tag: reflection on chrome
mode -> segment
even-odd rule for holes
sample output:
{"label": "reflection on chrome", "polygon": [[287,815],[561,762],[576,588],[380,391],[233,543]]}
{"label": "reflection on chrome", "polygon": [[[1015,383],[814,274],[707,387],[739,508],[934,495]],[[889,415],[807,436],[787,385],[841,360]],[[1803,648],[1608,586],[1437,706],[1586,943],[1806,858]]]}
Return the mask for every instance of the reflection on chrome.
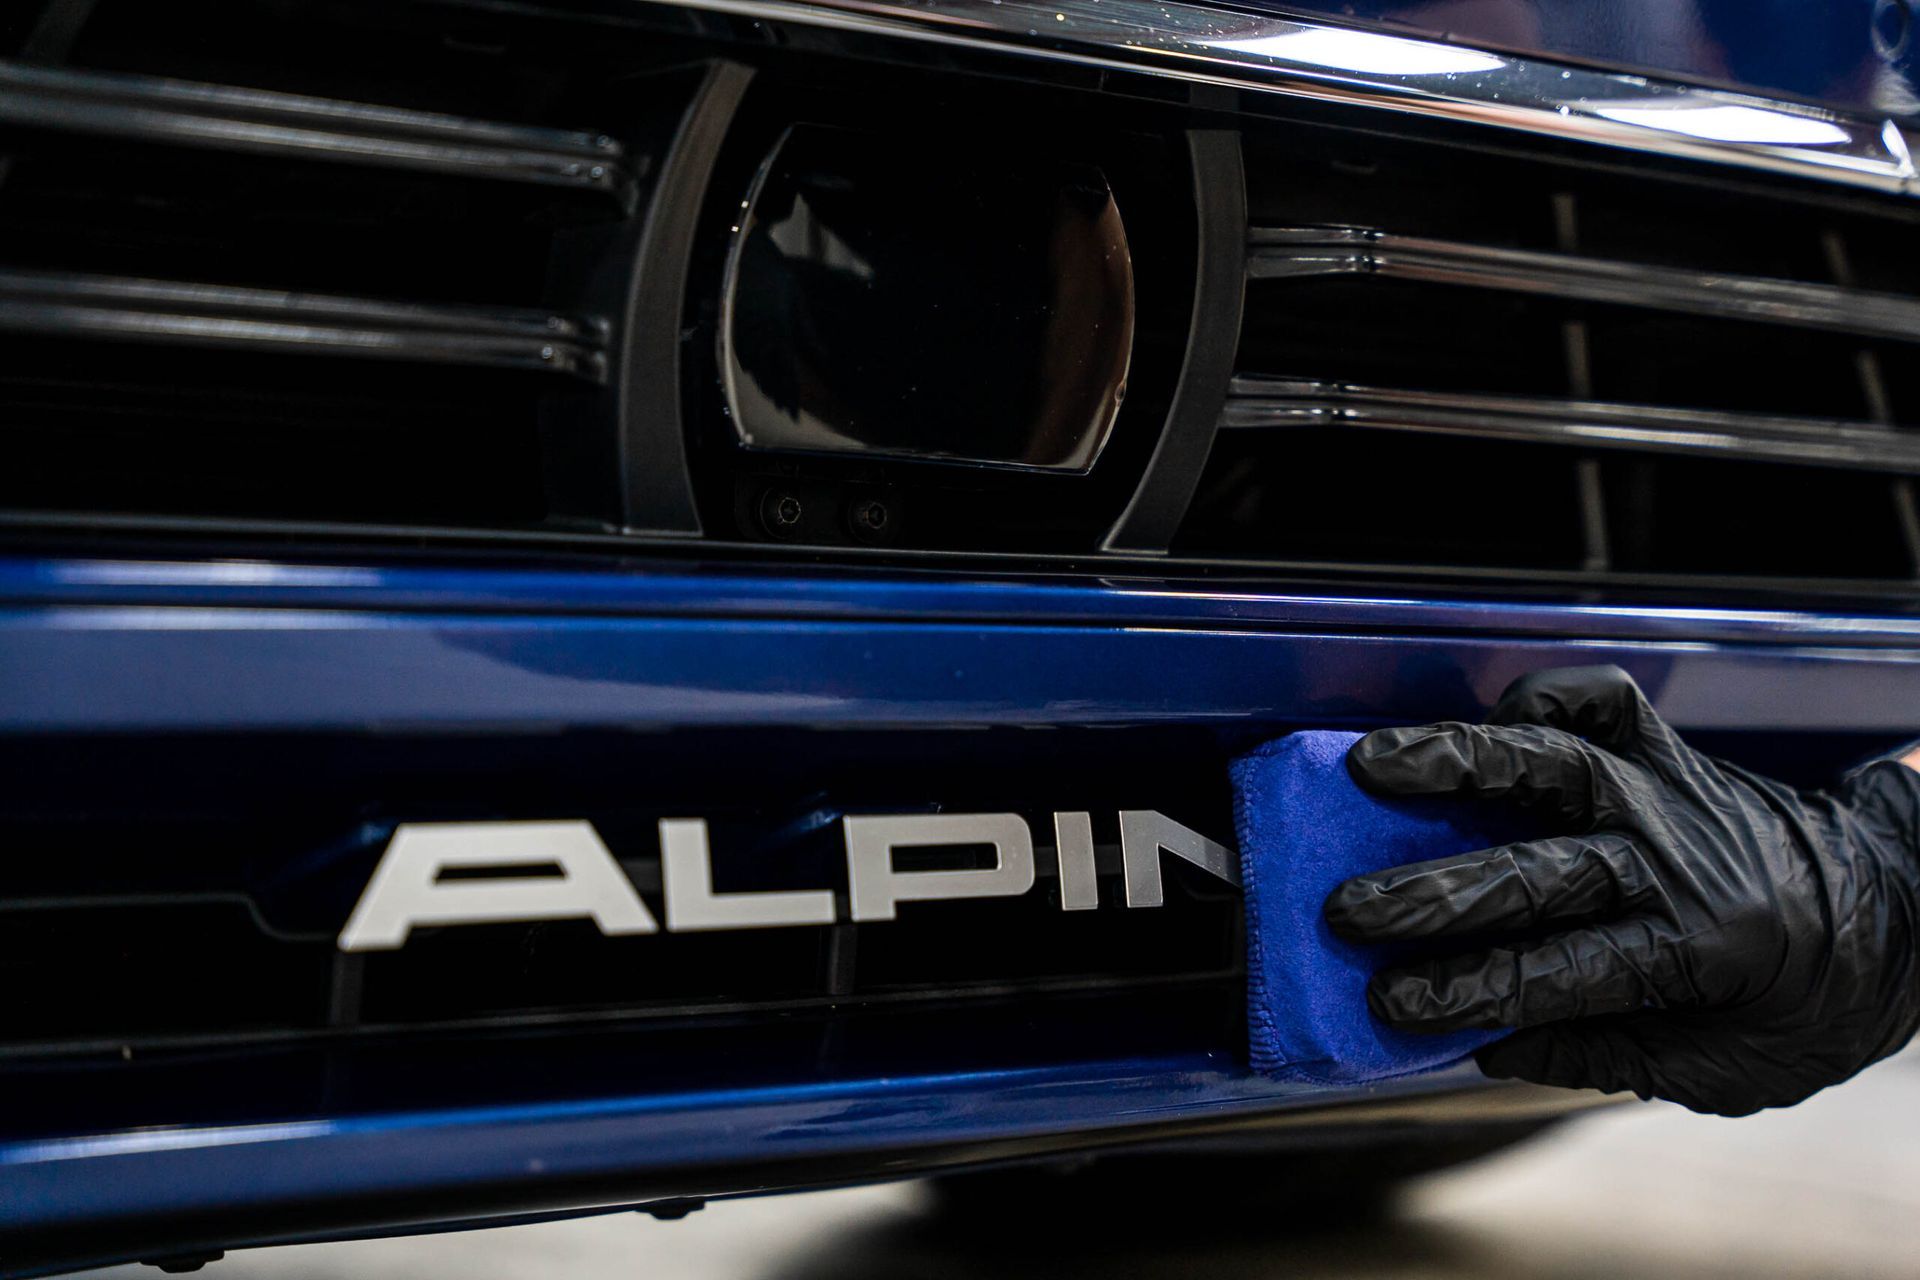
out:
{"label": "reflection on chrome", "polygon": [[1304,28],[1280,34],[1207,41],[1212,47],[1248,53],[1302,64],[1385,75],[1423,76],[1476,74],[1503,69],[1507,60],[1499,56],[1432,42],[1354,30],[1330,28]]}
{"label": "reflection on chrome", "polygon": [[[1917,178],[1900,129],[1885,118],[1850,115],[1748,95],[1485,52],[1450,44],[1165,0],[634,0],[900,38],[1136,72],[1244,90],[1423,115],[1893,191],[1915,192]],[[1257,111],[1257,97],[1242,104]]]}
{"label": "reflection on chrome", "polygon": [[1821,147],[1846,144],[1851,138],[1847,131],[1828,121],[1800,113],[1735,105],[1684,105],[1676,106],[1597,106],[1596,114],[1620,122],[1681,133],[1711,141]]}
{"label": "reflection on chrome", "polygon": [[1250,227],[1247,271],[1253,279],[1289,279],[1334,275],[1364,275],[1658,309],[1761,323],[1797,325],[1920,343],[1920,298],[1790,279],[1689,271],[1644,263],[1399,235],[1365,227]]}
{"label": "reflection on chrome", "polygon": [[1219,425],[1227,430],[1272,430],[1306,427],[1336,427],[1698,455],[1727,455],[1753,460],[1836,465],[1903,474],[1920,474],[1920,437],[1868,422],[1680,408],[1664,405],[1360,386],[1339,382],[1242,374],[1235,377]]}

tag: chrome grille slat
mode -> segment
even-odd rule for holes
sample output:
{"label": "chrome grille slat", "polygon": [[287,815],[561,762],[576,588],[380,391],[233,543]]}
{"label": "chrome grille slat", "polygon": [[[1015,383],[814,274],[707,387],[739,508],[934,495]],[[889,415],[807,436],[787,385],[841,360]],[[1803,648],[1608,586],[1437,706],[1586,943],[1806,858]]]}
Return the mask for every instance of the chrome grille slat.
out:
{"label": "chrome grille slat", "polygon": [[1655,265],[1394,234],[1366,227],[1268,227],[1249,230],[1248,271],[1252,279],[1290,279],[1346,275],[1366,275],[1417,282],[1498,290],[1638,308],[1649,308],[1729,320],[1808,327],[1908,342],[1920,341],[1920,298],[1822,284],[1737,274],[1701,272]]}
{"label": "chrome grille slat", "polygon": [[1323,425],[1613,449],[1638,450],[1835,466],[1902,474],[1920,474],[1920,437],[1875,423],[1684,409],[1672,406],[1397,389],[1242,374],[1234,379],[1220,425],[1223,430],[1268,429]]}
{"label": "chrome grille slat", "polygon": [[458,175],[576,189],[605,195],[630,208],[634,194],[634,165],[618,142],[594,133],[497,123],[444,114],[268,91],[136,75],[38,67],[0,59],[0,123],[124,139]]}
{"label": "chrome grille slat", "polygon": [[0,270],[0,331],[44,336],[100,338],[216,347],[272,349],[308,354],[550,371],[598,383],[606,378],[604,325],[597,320],[569,318],[529,309],[432,305],[158,280]]}

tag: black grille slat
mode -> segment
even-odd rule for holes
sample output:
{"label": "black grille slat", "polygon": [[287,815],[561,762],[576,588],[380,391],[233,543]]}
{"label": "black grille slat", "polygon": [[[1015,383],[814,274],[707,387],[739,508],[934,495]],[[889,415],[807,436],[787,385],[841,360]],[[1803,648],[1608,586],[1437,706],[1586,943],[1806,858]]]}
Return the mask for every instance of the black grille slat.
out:
{"label": "black grille slat", "polygon": [[[1854,362],[1870,420],[1886,429],[1894,429],[1896,421],[1879,351],[1864,345],[1855,352]],[[1910,476],[1896,476],[1891,482],[1891,494],[1904,546],[1915,576],[1920,578],[1920,505],[1916,504],[1915,486]],[[1839,231],[1827,231],[1820,239],[1826,265],[1835,284],[1852,288],[1857,278],[1848,241]]]}
{"label": "black grille slat", "polygon": [[1725,319],[1815,328],[1909,342],[1920,341],[1920,298],[1810,282],[1728,273],[1705,273],[1561,253],[1516,249],[1395,234],[1369,228],[1251,227],[1248,270],[1253,279],[1293,279],[1332,275],[1359,275],[1542,295],[1569,300],[1673,311]]}
{"label": "black grille slat", "polygon": [[1906,474],[1920,474],[1920,435],[1901,433],[1877,423],[1784,417],[1598,401],[1420,391],[1245,375],[1235,377],[1221,424],[1222,430],[1279,429],[1301,425],[1332,425],[1358,430],[1382,430],[1632,450],[1807,463]]}
{"label": "black grille slat", "polygon": [[605,380],[604,324],[529,310],[436,306],[224,286],[59,273],[0,271],[0,331],[217,347],[274,349],[309,354],[555,371],[597,382]]}
{"label": "black grille slat", "polygon": [[634,196],[634,169],[622,146],[606,135],[499,123],[372,104],[146,76],[48,68],[0,60],[0,124],[281,157],[398,168],[575,189],[600,194],[628,207]]}
{"label": "black grille slat", "polygon": [[[1583,569],[1594,574],[1609,570],[1612,556],[1606,517],[1604,473],[1597,456],[1582,455],[1575,466],[1585,550]],[[1591,342],[1585,318],[1571,315],[1562,322],[1561,331],[1568,397],[1583,401],[1593,399]],[[1555,249],[1568,255],[1578,251],[1580,242],[1580,211],[1577,199],[1572,192],[1558,191],[1551,196]]]}

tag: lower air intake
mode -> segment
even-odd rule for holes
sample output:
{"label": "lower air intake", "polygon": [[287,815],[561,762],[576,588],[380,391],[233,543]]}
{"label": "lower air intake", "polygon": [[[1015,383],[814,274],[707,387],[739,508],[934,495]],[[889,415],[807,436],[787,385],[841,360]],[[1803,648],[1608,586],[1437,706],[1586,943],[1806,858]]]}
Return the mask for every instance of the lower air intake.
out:
{"label": "lower air intake", "polygon": [[[173,741],[160,764],[150,742],[91,743],[88,770],[65,773],[59,745],[9,753],[33,787],[0,816],[11,841],[66,851],[58,861],[16,861],[0,880],[0,971],[19,994],[0,1033],[0,1070],[25,1128],[288,1118],[326,1089],[349,1091],[362,1109],[402,1105],[418,1083],[389,1065],[454,1051],[489,1066],[448,1086],[475,1104],[523,1088],[538,1063],[556,1097],[579,1083],[576,1072],[620,1069],[629,1092],[725,1078],[744,1085],[896,1071],[1031,1066],[1096,1056],[1230,1050],[1238,1043],[1243,980],[1239,894],[1229,882],[1172,852],[1153,860],[1161,904],[1123,866],[1119,809],[1150,796],[1181,829],[1159,832],[1171,849],[1230,828],[1218,749],[1183,748],[1191,766],[1145,771],[1146,744],[1085,743],[1066,766],[1016,737],[963,743],[948,735],[809,735],[804,769],[783,734],[676,736],[656,744],[570,737],[525,754],[484,742],[251,740],[243,753],[219,741]],[[513,877],[511,919],[459,924],[413,916],[391,937],[364,923],[371,903],[391,905],[392,832],[457,821],[494,834],[562,818],[593,844],[651,932],[623,932],[627,917],[545,918],[526,902],[559,868],[550,861],[453,859],[435,874],[434,901]],[[953,813],[985,813],[1032,844],[1033,888],[950,900],[902,898],[890,918],[872,918],[851,894],[845,815],[888,814],[893,827],[954,823]],[[900,835],[887,865],[901,875],[994,871],[993,849],[974,840],[917,845]],[[719,918],[745,911],[739,893],[818,898],[820,923],[751,928]],[[662,819],[705,819],[704,887],[684,863],[662,868]],[[182,1097],[182,1072],[283,1072],[286,1086]],[[927,782],[978,751],[998,760],[969,790],[932,809]],[[719,758],[756,780],[752,796],[685,762]],[[719,895],[701,919],[686,914],[687,893]],[[102,1072],[112,1077],[111,1118],[100,1116]],[[106,784],[75,789],[81,772]]]}

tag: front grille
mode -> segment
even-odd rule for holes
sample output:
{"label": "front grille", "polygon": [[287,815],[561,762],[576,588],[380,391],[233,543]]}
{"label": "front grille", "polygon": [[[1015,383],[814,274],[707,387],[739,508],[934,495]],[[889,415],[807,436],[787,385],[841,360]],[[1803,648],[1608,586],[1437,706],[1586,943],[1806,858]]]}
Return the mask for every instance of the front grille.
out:
{"label": "front grille", "polygon": [[[643,5],[616,16],[585,5],[198,0],[164,19],[140,0],[103,0],[77,25],[61,5],[12,26],[13,57],[0,61],[0,412],[8,415],[0,519],[26,536],[187,534],[299,543],[434,538],[638,550],[699,537],[713,555],[1053,557],[1125,574],[1143,554],[1195,574],[1441,578],[1635,590],[1910,593],[1920,563],[1912,344],[1920,337],[1920,288],[1905,201],[1585,154],[1489,136],[1392,137],[1327,107],[1291,120],[1166,101],[1136,84],[986,78],[958,55],[929,70],[824,55],[798,34]],[[1110,190],[1133,255],[1132,349],[1118,421],[1090,468],[1049,472],[753,446],[730,419],[718,354],[728,250],[763,165],[797,136],[854,139],[867,157],[943,157],[946,201],[1005,172],[1082,174]],[[942,385],[994,385],[943,328]],[[965,453],[966,423],[951,419],[940,447]],[[882,438],[912,442],[912,423],[869,424]],[[925,395],[909,369],[880,383]],[[997,418],[979,434],[1017,453]]]}
{"label": "front grille", "polygon": [[[1125,502],[1167,401],[1182,339],[1186,271],[1179,134],[1106,117],[1053,95],[960,82],[911,93],[880,70],[853,78],[794,59],[756,66],[704,45],[558,9],[202,0],[163,20],[137,0],[105,0],[75,29],[57,4],[0,67],[0,333],[0,407],[11,427],[0,477],[0,512],[19,527],[246,529],[256,534],[555,538],[734,535],[737,508],[755,512],[771,484],[836,512],[856,490],[884,495],[920,545],[1068,549]],[[887,144],[923,149],[942,120],[992,120],[985,137],[950,139],[990,162],[997,146],[1068,147],[1124,189],[1136,239],[1182,242],[1140,272],[1144,309],[1123,424],[1100,467],[1062,483],[1006,476],[982,486],[939,466],[879,476],[862,464],[806,470],[728,448],[713,385],[712,334],[727,227],[763,158],[795,124],[874,128],[873,101],[888,100]]]}
{"label": "front grille", "polygon": [[[124,1124],[283,1119],[328,1097],[329,1105],[376,1111],[408,1104],[418,1080],[374,1064],[462,1050],[489,1063],[434,1104],[578,1093],[580,1064],[621,1065],[623,1091],[656,1092],[725,1080],[742,1086],[884,1073],[1020,1067],[1117,1055],[1238,1051],[1244,983],[1238,891],[1168,858],[1164,907],[1125,908],[1116,809],[1148,802],[1218,840],[1231,835],[1221,744],[1075,733],[1071,744],[1040,744],[1023,734],[752,733],[671,733],[649,743],[579,734],[543,741],[256,737],[243,745],[212,739],[18,743],[1,752],[18,782],[0,816],[10,842],[60,856],[11,860],[0,878],[0,973],[10,994],[0,1044],[9,1135]],[[589,818],[657,920],[665,922],[656,820],[691,815],[708,819],[715,890],[832,889],[841,924],[606,937],[587,920],[421,927],[397,950],[343,953],[335,942],[397,822]],[[1020,897],[901,904],[897,921],[850,923],[839,817],[846,812],[922,813],[937,789],[946,811],[1022,812],[1034,834],[1037,887]],[[1101,907],[1061,911],[1050,810],[1077,806],[1092,813]],[[281,1087],[192,1092],[177,1085],[186,1073],[285,1072]],[[967,865],[963,849],[900,851],[896,866],[933,858],[936,869]],[[513,1063],[546,1063],[544,1084],[522,1080]],[[1163,746],[1182,763],[1145,769]],[[107,1071],[112,1090],[87,1087]]]}
{"label": "front grille", "polygon": [[1523,570],[1575,579],[1621,574],[1908,580],[1916,568],[1911,480],[1920,456],[1903,421],[1920,415],[1899,372],[1920,332],[1920,298],[1904,292],[1897,264],[1886,260],[1885,224],[1837,212],[1483,158],[1476,161],[1385,144],[1311,150],[1250,143],[1247,318],[1213,456],[1175,548],[1192,554]]}
{"label": "front grille", "polygon": [[[612,348],[621,333],[592,264],[601,243],[621,240],[696,81],[687,74],[636,67],[617,90],[580,53],[468,41],[403,20],[344,25],[327,6],[208,4],[163,18],[148,5],[105,3],[61,40],[28,38],[21,57],[0,64],[0,333],[0,410],[10,425],[0,504],[19,512],[78,510],[110,515],[521,528],[616,526]],[[575,124],[603,117],[619,122],[614,133]]]}

